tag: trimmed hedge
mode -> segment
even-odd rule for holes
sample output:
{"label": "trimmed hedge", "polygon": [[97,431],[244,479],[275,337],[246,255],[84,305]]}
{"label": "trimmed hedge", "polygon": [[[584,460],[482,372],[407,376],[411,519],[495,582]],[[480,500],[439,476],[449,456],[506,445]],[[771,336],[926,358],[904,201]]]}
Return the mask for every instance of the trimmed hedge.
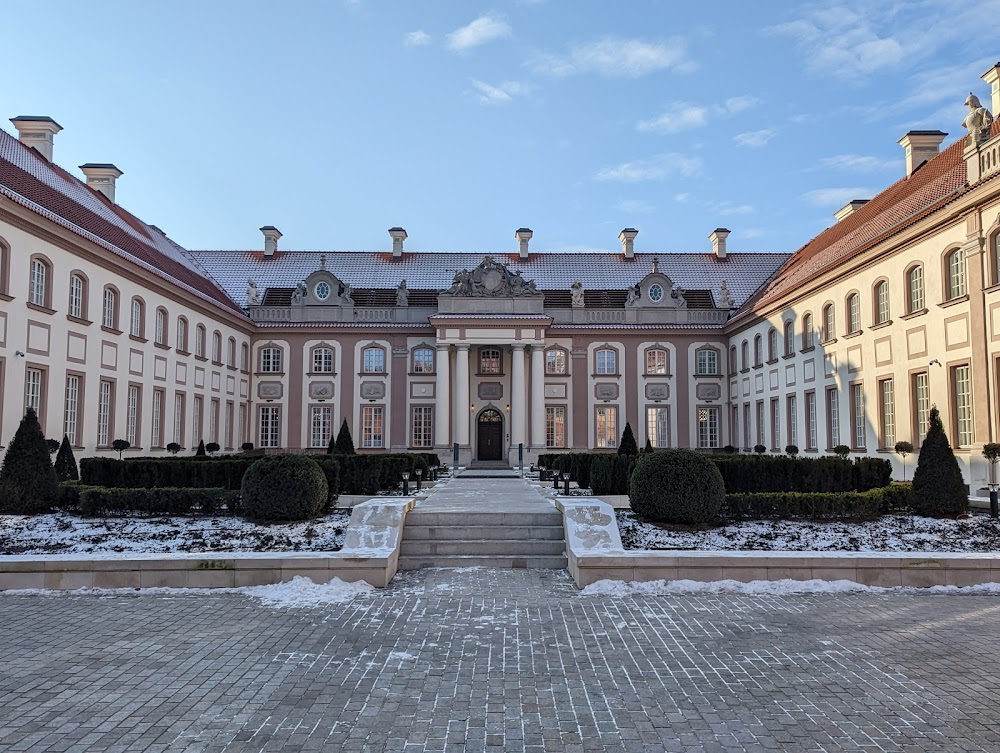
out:
{"label": "trimmed hedge", "polygon": [[328,486],[324,472],[309,456],[285,454],[270,456],[257,460],[247,471],[243,479],[241,499],[243,515],[251,520],[266,522],[307,520],[319,514],[328,503]]}
{"label": "trimmed hedge", "polygon": [[819,519],[871,520],[887,513],[909,509],[912,501],[911,490],[907,484],[894,484],[889,486],[862,491],[801,493],[797,492],[779,492],[726,494],[722,515],[729,520],[808,518]]}
{"label": "trimmed hedge", "polygon": [[221,513],[236,514],[239,510],[239,492],[218,488],[108,488],[67,482],[60,485],[59,499],[62,506],[75,508],[84,516],[98,516],[136,514],[159,515],[217,515]]}
{"label": "trimmed hedge", "polygon": [[156,488],[163,487],[240,489],[243,475],[258,457],[229,457],[207,460],[188,458],[136,459],[122,460],[103,457],[80,459],[80,476],[83,484],[113,488]]}
{"label": "trimmed hedge", "polygon": [[424,482],[430,478],[430,466],[424,453],[394,453],[392,454],[375,454],[341,455],[334,456],[340,464],[340,493],[347,494],[373,495],[383,490],[397,489],[401,483],[401,473],[406,470],[413,475],[418,467],[422,470]]}
{"label": "trimmed hedge", "polygon": [[641,456],[636,462],[629,484],[630,506],[640,517],[657,522],[692,524],[705,524],[717,519],[725,503],[726,495],[722,477],[718,469],[707,456],[691,450],[681,449],[670,449]]}
{"label": "trimmed hedge", "polygon": [[590,465],[590,487],[594,495],[617,495],[628,494],[629,480],[636,463],[636,456],[624,455],[602,455],[594,456]]}

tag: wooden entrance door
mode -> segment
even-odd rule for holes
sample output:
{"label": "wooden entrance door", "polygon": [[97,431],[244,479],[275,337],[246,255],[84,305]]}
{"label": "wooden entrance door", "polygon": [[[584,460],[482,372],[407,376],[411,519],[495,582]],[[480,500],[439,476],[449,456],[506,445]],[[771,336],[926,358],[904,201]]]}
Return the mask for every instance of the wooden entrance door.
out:
{"label": "wooden entrance door", "polygon": [[478,446],[477,459],[484,461],[498,461],[503,459],[503,418],[500,412],[489,408],[480,414],[477,421],[477,432]]}

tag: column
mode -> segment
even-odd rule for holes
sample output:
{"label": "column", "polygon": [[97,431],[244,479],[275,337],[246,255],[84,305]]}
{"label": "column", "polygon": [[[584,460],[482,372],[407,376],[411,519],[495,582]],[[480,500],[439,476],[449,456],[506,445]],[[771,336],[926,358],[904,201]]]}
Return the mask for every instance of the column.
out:
{"label": "column", "polygon": [[435,398],[436,405],[435,418],[435,445],[439,447],[449,447],[450,431],[450,419],[449,402],[451,397],[449,381],[450,369],[449,346],[445,344],[437,343]]}
{"label": "column", "polygon": [[511,448],[516,450],[518,443],[525,443],[525,420],[526,414],[525,377],[526,365],[524,344],[513,344],[511,376]]}
{"label": "column", "polygon": [[544,448],[546,443],[545,424],[544,366],[544,346],[540,344],[532,345],[531,360],[531,438],[530,445],[535,448]]}
{"label": "column", "polygon": [[470,346],[466,344],[458,344],[456,352],[455,383],[454,387],[456,396],[455,418],[456,428],[456,436],[454,441],[459,443],[463,447],[468,446],[470,441],[470,387],[469,354]]}

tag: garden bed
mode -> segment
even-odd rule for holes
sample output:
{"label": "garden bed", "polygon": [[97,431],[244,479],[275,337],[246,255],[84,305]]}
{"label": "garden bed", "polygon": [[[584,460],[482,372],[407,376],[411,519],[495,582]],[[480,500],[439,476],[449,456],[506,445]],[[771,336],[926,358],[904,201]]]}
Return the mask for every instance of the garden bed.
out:
{"label": "garden bed", "polygon": [[336,551],[341,549],[351,510],[335,510],[322,517],[310,521],[286,524],[258,525],[237,517],[218,516],[201,518],[156,516],[146,517],[81,517],[61,512],[32,516],[0,515],[0,555],[123,553],[318,551]]}
{"label": "garden bed", "polygon": [[775,520],[751,521],[704,529],[694,529],[678,526],[662,526],[640,520],[632,511],[618,510],[617,521],[625,549],[696,551],[850,551],[873,552],[964,552],[979,553],[1000,551],[1000,522],[980,514],[957,520],[927,518],[910,515],[888,515],[866,523],[832,522],[814,522],[803,520]]}

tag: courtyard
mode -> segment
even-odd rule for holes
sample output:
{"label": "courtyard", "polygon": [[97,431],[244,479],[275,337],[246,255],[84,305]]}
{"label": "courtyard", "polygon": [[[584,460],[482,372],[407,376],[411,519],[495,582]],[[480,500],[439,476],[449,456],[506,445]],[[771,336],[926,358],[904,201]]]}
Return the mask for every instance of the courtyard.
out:
{"label": "courtyard", "polygon": [[1000,600],[990,595],[915,592],[773,595],[716,594],[592,596],[580,593],[563,570],[431,570],[401,573],[387,589],[363,593],[347,603],[300,609],[266,607],[245,595],[180,592],[130,592],[0,596],[0,748],[13,751],[637,751],[994,751],[1000,749],[996,704]]}

